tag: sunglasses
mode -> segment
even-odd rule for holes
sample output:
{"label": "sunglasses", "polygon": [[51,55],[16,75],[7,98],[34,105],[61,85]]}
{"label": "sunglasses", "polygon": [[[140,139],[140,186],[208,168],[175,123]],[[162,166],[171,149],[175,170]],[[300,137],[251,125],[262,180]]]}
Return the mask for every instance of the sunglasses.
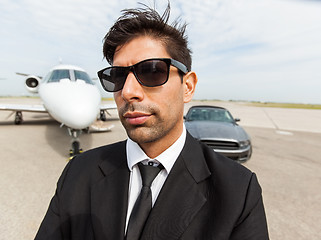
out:
{"label": "sunglasses", "polygon": [[109,92],[116,92],[122,89],[128,76],[129,72],[133,72],[138,82],[142,85],[148,87],[154,87],[164,85],[168,80],[171,65],[175,67],[185,74],[188,72],[187,67],[183,64],[173,59],[169,58],[154,58],[152,59],[147,59],[137,63],[131,66],[124,67],[120,66],[114,66],[106,68],[101,70],[97,73],[101,83],[104,89]]}

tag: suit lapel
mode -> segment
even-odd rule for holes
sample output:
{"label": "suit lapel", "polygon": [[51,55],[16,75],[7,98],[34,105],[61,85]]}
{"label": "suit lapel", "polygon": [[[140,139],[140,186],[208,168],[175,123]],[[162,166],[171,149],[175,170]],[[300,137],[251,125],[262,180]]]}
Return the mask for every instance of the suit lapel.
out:
{"label": "suit lapel", "polygon": [[186,142],[181,154],[176,161],[162,189],[146,223],[142,238],[143,239],[165,239],[169,240],[174,239],[178,239],[184,232],[188,226],[195,217],[207,200],[204,187],[203,180],[210,176],[210,173],[206,165],[201,148],[197,142],[188,134],[187,135]]}
{"label": "suit lapel", "polygon": [[[101,170],[105,176],[96,184],[92,188],[92,197],[91,201],[92,217],[93,226],[95,234],[99,239],[121,239],[123,240],[124,236],[126,216],[127,212],[128,198],[129,172],[127,165],[126,157],[125,142],[121,147],[116,149],[115,154],[112,153],[104,159],[100,165]],[[99,238],[98,235],[106,237]]]}

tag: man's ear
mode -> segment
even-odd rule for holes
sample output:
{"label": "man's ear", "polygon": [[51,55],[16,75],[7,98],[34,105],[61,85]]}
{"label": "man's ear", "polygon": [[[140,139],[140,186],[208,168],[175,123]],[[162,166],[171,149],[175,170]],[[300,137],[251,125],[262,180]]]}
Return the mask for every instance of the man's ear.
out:
{"label": "man's ear", "polygon": [[183,80],[184,88],[184,103],[187,103],[191,101],[194,94],[196,85],[198,80],[195,72],[189,72],[184,76]]}

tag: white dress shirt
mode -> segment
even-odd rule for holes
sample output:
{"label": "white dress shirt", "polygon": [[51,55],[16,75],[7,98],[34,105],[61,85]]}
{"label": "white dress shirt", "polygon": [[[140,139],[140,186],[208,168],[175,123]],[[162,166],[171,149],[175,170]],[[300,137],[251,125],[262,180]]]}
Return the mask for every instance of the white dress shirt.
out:
{"label": "white dress shirt", "polygon": [[128,138],[126,147],[128,167],[130,171],[129,194],[127,215],[126,222],[126,226],[125,233],[126,231],[130,215],[134,206],[136,200],[140,192],[142,186],[142,182],[140,172],[137,163],[142,162],[145,164],[150,161],[157,163],[161,163],[164,167],[156,177],[152,183],[151,187],[152,197],[152,206],[153,206],[167,177],[171,170],[175,162],[182,150],[184,146],[186,138],[186,130],[184,125],[183,127],[183,131],[180,137],[171,146],[158,156],[154,159],[150,159],[144,152],[137,143]]}

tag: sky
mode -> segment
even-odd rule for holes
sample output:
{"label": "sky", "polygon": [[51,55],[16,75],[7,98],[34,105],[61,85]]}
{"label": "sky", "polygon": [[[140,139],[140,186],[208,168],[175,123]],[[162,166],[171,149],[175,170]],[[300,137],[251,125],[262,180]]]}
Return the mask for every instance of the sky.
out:
{"label": "sky", "polygon": [[[193,60],[192,69],[198,75],[198,84],[194,99],[207,99],[245,101],[303,103],[321,104],[321,0],[171,0],[171,22],[178,18],[188,23],[187,32]],[[14,74],[20,72],[44,77],[52,67],[60,63],[76,65],[86,70],[92,78],[96,77],[97,71],[109,65],[103,57],[102,48],[104,36],[119,16],[122,9],[139,7],[138,1],[154,7],[162,14],[168,1],[166,0],[42,0],[0,0],[0,96],[13,96],[30,95],[24,86],[25,77]],[[113,97],[110,93],[101,92],[104,97]],[[100,88],[99,81],[95,82]]]}

